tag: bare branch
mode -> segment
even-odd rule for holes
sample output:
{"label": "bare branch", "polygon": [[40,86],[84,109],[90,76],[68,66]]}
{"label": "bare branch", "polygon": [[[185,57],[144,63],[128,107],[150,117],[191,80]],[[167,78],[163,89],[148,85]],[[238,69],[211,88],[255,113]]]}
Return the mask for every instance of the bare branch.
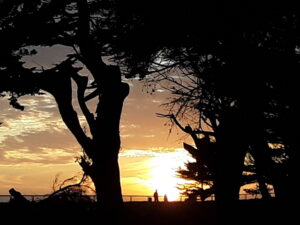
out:
{"label": "bare branch", "polygon": [[198,129],[193,130],[189,125],[185,127],[184,128],[173,114],[166,114],[156,113],[157,116],[163,118],[169,118],[171,120],[184,132],[191,135],[196,134],[200,134],[212,136],[215,136],[215,133],[213,132],[200,130]]}
{"label": "bare branch", "polygon": [[47,199],[49,199],[53,197],[59,193],[69,189],[73,187],[81,187],[82,183],[84,183],[86,181],[87,177],[84,173],[81,179],[78,183],[68,185],[64,187],[63,186],[66,182],[70,182],[69,181],[74,179],[75,178],[77,177],[75,176],[70,178],[66,180],[61,184],[59,189],[50,194]]}
{"label": "bare branch", "polygon": [[67,183],[75,180],[76,178],[76,176],[72,176],[74,177],[71,177],[65,180],[60,184],[59,189],[62,189],[66,184]]}

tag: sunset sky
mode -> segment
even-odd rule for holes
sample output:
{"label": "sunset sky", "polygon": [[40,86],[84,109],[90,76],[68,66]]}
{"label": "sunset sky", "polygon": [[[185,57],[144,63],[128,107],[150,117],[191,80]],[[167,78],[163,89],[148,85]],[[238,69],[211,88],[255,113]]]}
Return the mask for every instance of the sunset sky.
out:
{"label": "sunset sky", "polygon": [[[4,123],[0,128],[0,194],[8,194],[8,190],[13,187],[24,194],[45,194],[49,193],[56,175],[60,174],[61,180],[78,174],[81,170],[75,159],[80,155],[82,150],[61,119],[54,101],[51,95],[46,94],[41,96],[28,96],[20,98],[20,103],[26,107],[23,112],[10,107],[6,98],[0,98],[0,121]],[[175,171],[189,159],[188,155],[182,148],[182,143],[185,137],[183,133],[175,129],[169,136],[169,128],[163,124],[168,120],[156,117],[155,112],[163,113],[167,112],[160,105],[167,101],[168,93],[159,88],[153,95],[148,94],[144,81],[128,80],[132,90],[125,102],[122,116],[121,127],[122,147],[119,160],[120,164],[123,195],[152,195],[156,188],[160,195],[168,194],[170,200],[177,197],[179,192],[175,186],[184,181],[176,177]],[[62,59],[69,51],[57,45],[52,48],[41,48],[38,55],[25,59],[27,65],[47,68]],[[84,69],[81,74],[87,74]]]}

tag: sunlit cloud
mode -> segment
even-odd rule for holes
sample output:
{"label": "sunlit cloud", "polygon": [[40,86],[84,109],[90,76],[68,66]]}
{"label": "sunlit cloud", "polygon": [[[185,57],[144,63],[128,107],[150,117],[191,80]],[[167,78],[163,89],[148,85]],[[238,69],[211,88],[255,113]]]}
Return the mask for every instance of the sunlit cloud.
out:
{"label": "sunlit cloud", "polygon": [[131,138],[135,136],[132,134],[122,134],[120,135],[122,139]]}
{"label": "sunlit cloud", "polygon": [[9,160],[20,159],[27,159],[35,161],[36,160],[40,160],[43,158],[38,154],[34,153],[30,153],[27,149],[20,149],[16,151],[9,151],[5,152],[4,157]]}
{"label": "sunlit cloud", "polygon": [[178,148],[166,147],[152,147],[147,149],[149,150],[147,151],[152,151],[158,153],[173,153],[178,151],[182,151],[182,148]]}
{"label": "sunlit cloud", "polygon": [[43,131],[47,129],[47,127],[45,123],[44,122],[45,118],[50,118],[51,114],[52,113],[38,114],[33,114],[29,113],[24,115],[24,114],[20,115],[18,120],[14,119],[6,119],[5,123],[4,124],[2,128],[1,126],[1,130],[0,143],[4,140],[9,136],[16,136]]}
{"label": "sunlit cloud", "polygon": [[160,100],[156,100],[155,99],[151,100],[152,103],[157,104],[162,104],[162,101]]}
{"label": "sunlit cloud", "polygon": [[120,128],[123,129],[131,129],[140,128],[140,125],[131,123],[126,123],[126,122],[122,124],[121,124]]}
{"label": "sunlit cloud", "polygon": [[46,163],[44,164],[53,163],[67,163],[73,161],[74,163],[75,159],[75,155],[76,154],[65,151],[62,149],[58,149],[40,148],[42,149],[38,152],[34,152],[30,151],[27,149],[21,149],[10,151],[5,151],[3,155],[3,156],[7,163],[14,163],[27,162]]}
{"label": "sunlit cloud", "polygon": [[151,156],[155,156],[156,154],[155,152],[143,150],[129,149],[131,150],[124,150],[120,152],[119,157],[142,157],[147,156],[147,157]]}
{"label": "sunlit cloud", "polygon": [[149,135],[142,135],[143,138],[153,138],[157,135],[151,134]]}
{"label": "sunlit cloud", "polygon": [[[26,97],[20,98],[20,103],[25,106],[25,110],[21,111],[14,109],[10,107],[3,107],[2,109],[1,118],[0,118],[3,123],[0,130],[0,143],[10,136],[14,137],[26,135],[33,134],[44,131],[62,131],[67,129],[65,125],[61,119],[58,115],[55,103],[51,96],[47,95],[35,97],[30,96],[32,98]],[[4,98],[5,99],[1,99],[1,104],[8,100]],[[19,140],[22,140],[21,136]]]}

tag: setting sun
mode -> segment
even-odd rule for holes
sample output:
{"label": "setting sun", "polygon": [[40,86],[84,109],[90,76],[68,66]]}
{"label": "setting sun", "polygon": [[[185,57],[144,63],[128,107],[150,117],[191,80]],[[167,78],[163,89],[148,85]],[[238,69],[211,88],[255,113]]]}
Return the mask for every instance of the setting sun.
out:
{"label": "setting sun", "polygon": [[149,174],[148,185],[155,191],[157,189],[159,196],[167,195],[169,201],[175,201],[179,199],[180,195],[180,191],[178,188],[179,185],[188,182],[178,177],[177,178],[176,170],[181,166],[187,161],[188,157],[187,153],[182,149],[178,149],[174,154],[174,152],[170,153],[161,153],[157,156],[152,158],[152,159],[149,163],[150,169]]}

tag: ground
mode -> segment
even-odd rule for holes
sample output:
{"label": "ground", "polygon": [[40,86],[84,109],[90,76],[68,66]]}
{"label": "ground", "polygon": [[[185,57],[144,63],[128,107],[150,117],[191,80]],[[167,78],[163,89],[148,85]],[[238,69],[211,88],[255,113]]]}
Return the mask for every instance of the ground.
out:
{"label": "ground", "polygon": [[0,213],[2,220],[13,222],[21,222],[25,224],[57,224],[70,223],[78,224],[82,223],[87,224],[114,224],[147,225],[215,225],[228,224],[232,225],[236,224],[240,225],[267,224],[278,224],[282,225],[295,224],[292,219],[296,210],[292,205],[282,202],[273,200],[267,201],[256,200],[254,201],[249,200],[247,201],[239,201],[234,206],[229,204],[223,207],[218,207],[215,202],[196,202],[192,203],[184,202],[171,203],[137,202],[125,203],[123,210],[113,211],[106,211],[99,209],[93,204],[76,204],[72,203],[48,205],[31,205],[15,206],[5,203],[0,205]]}

